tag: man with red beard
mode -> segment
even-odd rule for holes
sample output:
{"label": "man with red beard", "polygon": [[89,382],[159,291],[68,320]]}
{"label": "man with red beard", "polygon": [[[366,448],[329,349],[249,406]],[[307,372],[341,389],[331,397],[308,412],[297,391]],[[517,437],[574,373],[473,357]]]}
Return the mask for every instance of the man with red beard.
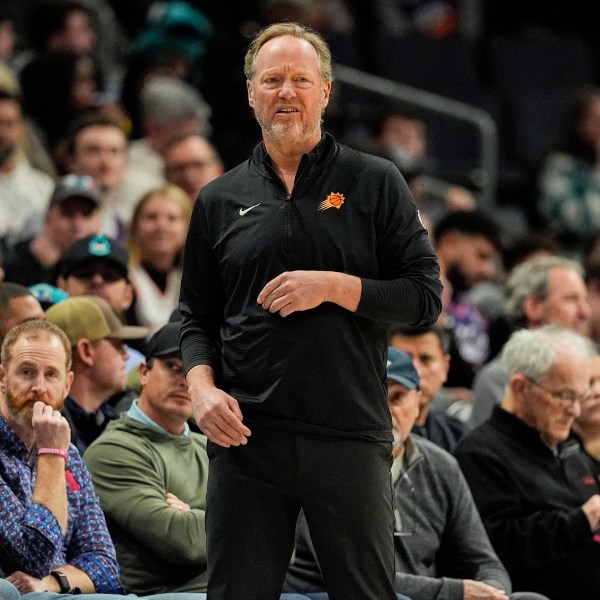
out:
{"label": "man with red beard", "polygon": [[15,585],[21,593],[46,590],[65,593],[77,589],[84,593],[122,593],[115,551],[88,472],[77,450],[70,442],[70,430],[67,422],[60,412],[73,380],[70,343],[62,331],[47,321],[35,320],[16,325],[6,336],[1,350],[0,387],[5,397],[0,407],[0,562],[9,582]]}

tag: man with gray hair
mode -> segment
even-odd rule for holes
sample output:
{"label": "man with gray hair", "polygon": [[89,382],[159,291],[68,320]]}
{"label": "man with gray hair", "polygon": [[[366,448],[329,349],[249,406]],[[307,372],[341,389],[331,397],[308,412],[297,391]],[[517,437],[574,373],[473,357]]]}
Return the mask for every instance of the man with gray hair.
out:
{"label": "man with gray hair", "polygon": [[140,95],[141,118],[144,137],[130,142],[129,147],[128,164],[119,194],[121,201],[133,208],[142,195],[155,188],[163,186],[166,182],[164,172],[164,153],[171,137],[189,133],[199,134],[207,137],[211,131],[209,122],[212,112],[211,108],[193,86],[175,77],[155,77],[145,85]]}
{"label": "man with gray hair", "polygon": [[529,590],[547,595],[554,600],[597,600],[600,596],[600,489],[590,461],[570,433],[574,419],[580,414],[582,405],[590,399],[590,359],[594,352],[590,340],[576,333],[553,324],[514,332],[503,349],[502,360],[509,381],[502,406],[496,406],[490,419],[466,435],[459,443],[455,455],[467,480],[491,542],[510,575],[514,591]]}
{"label": "man with gray hair", "polygon": [[[505,312],[512,325],[518,328],[532,329],[546,324],[553,323],[585,335],[588,331],[590,311],[582,266],[576,261],[559,256],[545,256],[530,259],[515,268],[507,281],[507,296],[505,304]],[[508,379],[500,358],[496,357],[478,372],[473,382],[472,411],[470,422],[473,427],[479,425],[489,418],[494,406],[502,401]]]}

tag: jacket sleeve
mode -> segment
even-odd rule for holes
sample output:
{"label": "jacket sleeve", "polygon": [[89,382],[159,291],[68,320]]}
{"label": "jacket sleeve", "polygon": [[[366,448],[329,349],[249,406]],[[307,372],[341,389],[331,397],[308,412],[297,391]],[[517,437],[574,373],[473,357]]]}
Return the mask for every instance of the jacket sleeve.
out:
{"label": "jacket sleeve", "polygon": [[219,328],[223,318],[224,298],[217,262],[212,250],[209,238],[209,230],[201,197],[195,202],[184,252],[180,299],[180,309],[182,320],[180,336],[183,364],[186,373],[194,366],[202,364],[209,365],[215,370],[220,363],[220,333]]}
{"label": "jacket sleeve", "polygon": [[395,166],[390,164],[384,175],[381,188],[377,193],[379,198],[374,225],[377,236],[377,253],[379,268],[379,277],[375,279],[362,278],[362,293],[356,315],[384,322],[399,322],[411,325],[422,325],[435,323],[441,311],[441,292],[440,271],[436,255],[412,197],[404,180]]}
{"label": "jacket sleeve", "polygon": [[0,512],[2,523],[0,530],[0,557],[6,569],[20,570],[40,579],[50,572],[52,559],[62,547],[64,535],[53,513],[46,506],[34,501],[24,504],[21,498],[14,492],[4,479],[0,478]]}
{"label": "jacket sleeve", "polygon": [[174,510],[167,505],[165,498],[165,483],[162,475],[163,469],[158,468],[148,452],[143,452],[122,442],[100,437],[86,452],[85,459],[89,466],[97,492],[106,515],[139,544],[170,564],[204,565],[206,561],[205,511],[197,507],[185,512]]}
{"label": "jacket sleeve", "polygon": [[470,488],[489,537],[501,561],[509,571],[515,570],[534,569],[564,557],[590,538],[591,533],[588,521],[580,508],[568,510],[550,508],[542,510],[526,511],[519,494],[518,487],[511,474],[511,470],[514,466],[503,462],[501,457],[494,454],[470,451],[459,446],[456,456]]}
{"label": "jacket sleeve", "polygon": [[463,582],[459,579],[454,579],[445,577],[437,578],[396,572],[395,576],[394,585],[397,592],[409,597],[412,600],[463,600],[464,596],[464,589]]}

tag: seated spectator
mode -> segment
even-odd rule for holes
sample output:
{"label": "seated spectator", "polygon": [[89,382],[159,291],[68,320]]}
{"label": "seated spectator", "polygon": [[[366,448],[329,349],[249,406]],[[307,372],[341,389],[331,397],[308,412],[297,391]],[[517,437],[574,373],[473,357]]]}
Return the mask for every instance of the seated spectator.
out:
{"label": "seated spectator", "polygon": [[1,355],[0,381],[5,394],[0,417],[0,462],[2,469],[0,492],[1,537],[0,560],[4,572],[21,593],[46,590],[65,593],[77,589],[84,593],[96,592],[118,594],[123,592],[114,548],[87,469],[75,447],[70,444],[70,430],[67,422],[59,412],[73,380],[73,374],[70,370],[71,344],[63,332],[49,322],[34,320],[19,325],[11,330],[4,340]]}
{"label": "seated spectator", "polygon": [[[395,442],[393,451],[392,478],[394,489],[396,589],[410,596],[412,600],[450,599],[465,600],[476,598],[495,600],[511,598],[536,598],[530,595],[510,595],[511,585],[508,575],[491,546],[480,519],[467,485],[455,460],[447,452],[421,437],[412,434],[411,430],[419,411],[419,377],[409,356],[400,350],[388,348],[388,401],[392,415]],[[288,571],[285,589],[305,593],[325,589],[305,519],[302,513],[298,523],[295,557]]]}
{"label": "seated spectator", "polygon": [[[587,332],[590,315],[586,286],[583,277],[583,269],[577,261],[558,256],[543,256],[530,259],[517,266],[510,275],[506,285],[505,315],[512,329],[523,327],[530,329],[552,323],[556,324],[582,334]],[[470,423],[473,427],[479,425],[491,416],[494,405],[500,404],[503,400],[508,378],[499,355],[480,370],[475,377],[473,385],[472,408]]]}
{"label": "seated spectator", "polygon": [[552,325],[530,329],[522,329],[512,334],[502,352],[502,361],[508,375],[508,386],[502,406],[495,406],[490,419],[467,434],[459,443],[455,452],[493,546],[509,573],[515,590],[533,590],[557,600],[597,600],[600,596],[600,505],[599,484],[589,458],[569,433],[573,423],[590,397],[590,358],[593,352],[589,340],[569,330]]}
{"label": "seated spectator", "polygon": [[166,185],[146,193],[141,199],[134,211],[127,237],[127,244],[130,258],[129,279],[134,287],[136,298],[135,307],[136,321],[142,325],[147,326],[152,333],[168,322],[170,314],[178,306],[181,277],[181,259],[191,216],[192,205],[188,197],[182,189],[173,185]]}
{"label": "seated spectator", "polygon": [[[412,432],[425,437],[452,454],[457,443],[468,429],[464,422],[446,412],[445,407],[436,409],[432,405],[446,381],[450,363],[449,349],[450,345],[450,333],[436,324],[428,327],[418,328],[403,326],[392,326],[390,330],[390,346],[406,352],[410,357],[418,373],[420,382],[420,407]],[[464,406],[470,406],[465,401]]]}
{"label": "seated spectator", "polygon": [[7,252],[4,265],[6,281],[11,281],[27,286],[43,283],[52,283],[55,278],[54,268],[62,255],[71,244],[83,237],[98,233],[100,226],[100,208],[101,198],[91,177],[68,175],[61,178],[56,186],[47,209],[42,229],[36,236],[18,243]]}
{"label": "seated spectator", "polygon": [[[74,379],[70,369],[71,353],[70,342],[59,328],[46,321],[35,320],[23,323],[12,329],[6,337],[1,349],[0,385],[6,396],[0,404],[0,563],[5,579],[0,579],[0,599],[9,600],[22,596],[28,600],[55,600],[76,594],[83,600],[110,600],[124,593],[114,547],[89,473],[79,453],[70,442],[69,425],[59,411]],[[206,594],[175,593],[145,597],[157,600],[206,600]]]}
{"label": "seated spectator", "polygon": [[65,332],[73,350],[73,371],[75,375],[71,390],[65,401],[62,411],[71,426],[77,448],[83,456],[87,448],[105,429],[109,421],[118,417],[115,411],[108,401],[115,395],[126,390],[127,383],[126,363],[128,356],[123,340],[134,339],[147,336],[148,331],[145,327],[123,326],[109,304],[102,298],[95,296],[69,297],[46,310],[46,319],[53,323]]}
{"label": "seated spectator", "polygon": [[122,182],[127,164],[127,153],[128,141],[118,122],[105,114],[98,113],[83,116],[71,122],[61,145],[62,157],[57,158],[65,172],[91,176],[100,190],[102,197],[101,214],[102,212],[101,232],[110,237],[123,240],[135,200],[126,202],[116,197],[116,191]]}
{"label": "seated spectator", "polygon": [[204,136],[194,133],[180,134],[172,138],[166,143],[164,151],[164,173],[167,181],[182,188],[188,195],[192,202],[195,202],[202,188],[208,183],[224,173],[224,165],[215,147]]}
{"label": "seated spectator", "polygon": [[[124,245],[115,239],[100,235],[92,235],[81,239],[71,245],[65,252],[57,268],[57,280],[56,285],[70,296],[91,295],[98,296],[106,300],[124,325],[137,325],[134,306],[135,296],[134,288],[129,280],[129,254]],[[128,372],[144,360],[145,340],[129,340],[128,351],[130,356],[127,367]]]}
{"label": "seated spectator", "polygon": [[15,326],[23,322],[32,320],[45,318],[44,312],[39,302],[27,288],[18,284],[7,282],[0,282],[0,346],[8,332]]}
{"label": "seated spectator", "polygon": [[498,275],[498,263],[501,246],[501,227],[485,213],[478,210],[447,213],[437,224],[434,231],[434,244],[441,269],[449,284],[446,294],[443,298],[443,312],[439,322],[452,330],[456,345],[457,353],[452,355],[447,384],[450,387],[470,388],[475,374],[488,360],[490,345],[488,333],[488,323],[483,314],[468,297],[468,293],[476,284],[486,281],[494,281]]}
{"label": "seated spectator", "polygon": [[118,316],[124,323],[128,323],[127,312],[131,307],[134,299],[134,292],[133,287],[129,281],[129,254],[124,245],[112,238],[101,235],[91,235],[80,239],[70,245],[63,255],[57,269],[57,286],[67,292],[70,296],[89,295],[96,295],[105,299]]}
{"label": "seated spectator", "polygon": [[155,76],[144,85],[140,93],[143,137],[130,142],[128,162],[123,181],[118,191],[120,205],[128,202],[132,209],[144,194],[165,184],[164,159],[164,151],[168,140],[174,135],[190,133],[207,135],[211,132],[209,123],[211,108],[192,85],[176,77]]}
{"label": "seated spectator", "polygon": [[18,97],[7,92],[0,90],[0,153],[0,238],[5,238],[11,244],[35,235],[40,229],[54,185],[52,178],[45,173],[32,167],[27,160],[22,150],[22,146],[26,138],[26,128],[20,101]]}
{"label": "seated spectator", "polygon": [[147,361],[140,365],[141,394],[128,411],[109,425],[105,431],[87,450],[85,460],[90,471],[116,548],[123,581],[128,589],[141,595],[171,591],[205,591],[207,582],[205,527],[206,489],[208,474],[208,460],[205,436],[190,431],[187,421],[194,416],[183,371],[179,342],[179,322],[171,322],[161,328],[150,338],[147,349]]}

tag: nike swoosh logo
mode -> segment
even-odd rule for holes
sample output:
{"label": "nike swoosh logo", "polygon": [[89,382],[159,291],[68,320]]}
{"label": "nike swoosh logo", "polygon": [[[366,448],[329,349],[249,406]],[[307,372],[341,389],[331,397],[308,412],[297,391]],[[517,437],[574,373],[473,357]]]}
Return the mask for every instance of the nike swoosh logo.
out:
{"label": "nike swoosh logo", "polygon": [[261,203],[257,203],[256,205],[244,209],[240,207],[239,211],[239,215],[242,216],[244,215],[251,210],[259,206],[260,204]]}

